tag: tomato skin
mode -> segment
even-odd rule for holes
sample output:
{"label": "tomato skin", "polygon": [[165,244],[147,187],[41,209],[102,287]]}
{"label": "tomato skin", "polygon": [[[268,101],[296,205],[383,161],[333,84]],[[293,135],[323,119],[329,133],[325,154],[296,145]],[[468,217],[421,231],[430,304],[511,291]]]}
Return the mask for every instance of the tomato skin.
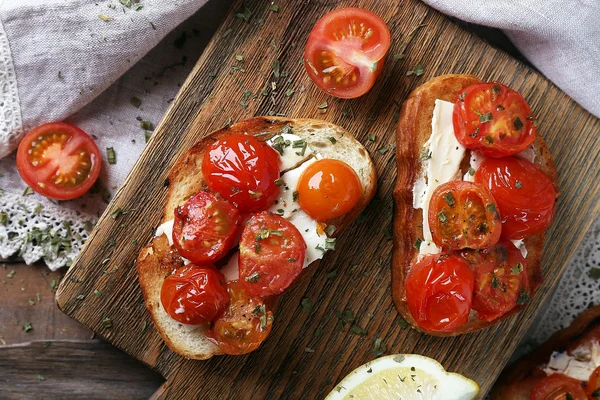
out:
{"label": "tomato skin", "polygon": [[306,244],[301,234],[293,224],[278,215],[262,212],[251,217],[243,230],[239,248],[239,279],[251,295],[262,296],[268,296],[280,294],[291,285],[302,270],[306,252]]}
{"label": "tomato skin", "polygon": [[530,289],[527,271],[527,264],[519,249],[510,241],[503,239],[492,247],[480,250],[464,250],[459,253],[467,262],[475,274],[475,283],[472,309],[478,312],[478,318],[487,321],[492,321],[502,316],[514,308],[520,301],[525,302],[529,300]]}
{"label": "tomato skin", "polygon": [[273,204],[279,193],[279,187],[274,183],[279,177],[279,156],[268,144],[258,141],[254,136],[238,134],[224,137],[214,142],[204,156],[202,167],[203,174],[211,191],[218,193],[224,198],[232,202],[241,212],[255,212],[265,210]]}
{"label": "tomato skin", "polygon": [[206,331],[206,336],[220,347],[225,354],[235,355],[246,354],[257,349],[267,337],[272,329],[273,315],[268,304],[259,297],[250,295],[242,284],[236,281],[227,283],[227,289],[231,300],[229,306],[214,322],[210,330]]}
{"label": "tomato skin", "polygon": [[352,167],[342,161],[331,159],[321,159],[311,164],[301,175],[297,185],[298,197],[298,202],[301,208],[310,216],[318,221],[326,221],[344,215],[354,208],[362,196],[362,185],[358,176]]}
{"label": "tomato skin", "polygon": [[54,122],[41,125],[28,132],[20,142],[17,152],[17,168],[21,177],[33,190],[42,195],[57,200],[69,200],[82,196],[93,186],[98,177],[101,167],[101,158],[99,149],[93,139],[86,133],[74,125],[63,122]]}
{"label": "tomato skin", "polygon": [[405,282],[406,296],[410,312],[420,327],[428,331],[439,332],[451,332],[467,322],[471,308],[474,283],[473,273],[463,258],[443,253],[434,255],[427,255],[422,259],[412,265]]}
{"label": "tomato skin", "polygon": [[370,11],[358,8],[340,8],[325,14],[315,25],[309,36],[304,53],[304,62],[307,73],[313,81],[320,89],[333,96],[347,99],[360,97],[370,90],[383,67],[384,58],[390,46],[391,36],[386,24],[380,17]]}
{"label": "tomato skin", "polygon": [[597,367],[593,372],[588,380],[585,390],[590,399],[596,399],[600,397],[600,367]]}
{"label": "tomato skin", "polygon": [[474,180],[490,189],[497,203],[502,222],[502,237],[513,239],[519,239],[539,233],[548,228],[552,221],[555,210],[556,189],[553,183],[538,167],[526,160],[512,157],[497,159],[486,159],[479,167],[474,176]]}
{"label": "tomato skin", "polygon": [[563,400],[568,399],[566,393],[570,394],[572,400],[587,400],[588,398],[582,387],[580,382],[563,374],[555,373],[541,380],[533,387],[530,398],[532,400]]}
{"label": "tomato skin", "polygon": [[189,264],[177,269],[164,280],[161,290],[161,302],[163,307],[172,318],[182,323],[196,325],[209,323],[225,310],[229,302],[229,296],[225,287],[225,278],[214,266],[200,266]]}
{"label": "tomato skin", "polygon": [[527,102],[519,93],[497,82],[473,84],[458,94],[455,103],[453,115],[453,124],[456,137],[461,144],[471,150],[476,150],[486,156],[495,158],[513,155],[525,150],[535,140],[536,130],[534,123],[535,119]]}
{"label": "tomato skin", "polygon": [[174,213],[173,240],[174,245],[182,256],[198,264],[216,261],[225,255],[234,245],[241,218],[239,211],[229,203],[208,192],[200,192],[193,196],[182,206],[176,208]]}
{"label": "tomato skin", "polygon": [[430,228],[433,236],[434,242],[445,250],[456,250],[466,248],[478,249],[490,247],[499,240],[501,232],[501,225],[496,203],[491,193],[487,187],[476,183],[463,181],[451,181],[438,186],[432,195],[428,216]]}

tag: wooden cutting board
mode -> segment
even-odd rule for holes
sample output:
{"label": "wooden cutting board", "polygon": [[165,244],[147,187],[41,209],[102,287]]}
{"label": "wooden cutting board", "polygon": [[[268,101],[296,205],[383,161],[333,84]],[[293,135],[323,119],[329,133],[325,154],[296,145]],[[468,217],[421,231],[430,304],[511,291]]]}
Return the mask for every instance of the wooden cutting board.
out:
{"label": "wooden cutting board", "polygon": [[[279,11],[270,10],[270,0],[237,1],[199,60],[132,171],[96,227],[81,254],[67,274],[57,294],[58,307],[118,347],[160,372],[168,380],[154,398],[321,399],[336,383],[357,366],[374,358],[374,340],[381,338],[387,353],[418,353],[436,358],[447,368],[475,379],[485,394],[495,380],[561,275],[566,263],[600,209],[600,123],[539,74],[463,30],[432,9],[415,0],[393,1],[279,1]],[[146,244],[160,220],[166,193],[164,183],[169,169],[181,153],[206,134],[229,123],[258,115],[323,118],[354,132],[372,154],[379,177],[379,189],[375,200],[355,223],[339,238],[337,248],[311,269],[282,300],[271,335],[259,350],[247,356],[221,356],[205,362],[186,360],[171,352],[157,333],[144,306],[134,264],[139,249]],[[389,263],[392,245],[389,235],[392,212],[392,189],[396,174],[394,155],[394,131],[400,105],[409,92],[433,76],[448,73],[473,73],[485,80],[499,80],[524,94],[539,117],[539,133],[544,136],[556,161],[560,176],[561,196],[555,220],[549,232],[544,261],[546,281],[527,309],[516,317],[481,332],[453,338],[433,338],[403,327],[391,300]],[[357,6],[370,9],[386,20],[394,38],[386,64],[374,88],[360,99],[339,101],[318,90],[306,75],[302,62],[303,48],[312,25],[327,11],[344,6]],[[336,311],[354,315],[354,323],[368,332],[365,336],[353,333],[348,324],[341,328]],[[423,76],[407,75],[420,62],[424,69]],[[110,214],[119,208],[127,212],[115,219]],[[312,304],[310,310],[300,307],[304,297]]]}

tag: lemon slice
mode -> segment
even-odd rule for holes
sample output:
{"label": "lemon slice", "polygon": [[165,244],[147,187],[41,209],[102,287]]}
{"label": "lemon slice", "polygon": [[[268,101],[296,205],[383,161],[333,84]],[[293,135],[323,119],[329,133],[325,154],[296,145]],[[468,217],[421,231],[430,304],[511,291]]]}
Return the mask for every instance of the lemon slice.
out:
{"label": "lemon slice", "polygon": [[399,354],[379,358],[363,365],[353,371],[341,381],[327,397],[326,400],[372,400],[465,400],[474,399],[480,391],[477,383],[459,374],[446,372],[441,364],[430,358],[418,355],[409,354],[405,355]]}

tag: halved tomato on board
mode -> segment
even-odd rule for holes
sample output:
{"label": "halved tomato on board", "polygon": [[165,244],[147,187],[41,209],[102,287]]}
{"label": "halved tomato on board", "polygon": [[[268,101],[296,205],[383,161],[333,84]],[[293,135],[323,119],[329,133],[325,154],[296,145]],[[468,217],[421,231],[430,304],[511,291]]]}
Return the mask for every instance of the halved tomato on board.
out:
{"label": "halved tomato on board", "polygon": [[444,332],[451,332],[468,321],[468,317],[471,309],[474,284],[474,275],[464,259],[456,255],[442,254],[428,255],[411,266],[407,276],[405,284],[407,301],[411,314],[421,328],[429,331]]}
{"label": "halved tomato on board", "polygon": [[518,304],[523,304],[529,301],[529,295],[530,291],[528,278],[526,261],[519,250],[510,241],[502,240],[493,246],[482,250],[464,250],[459,253],[465,259],[475,274],[475,284],[473,302],[473,309],[477,311],[479,319],[487,321],[493,321],[510,311]]}
{"label": "halved tomato on board", "polygon": [[501,225],[496,203],[490,191],[487,187],[476,183],[464,181],[452,181],[441,185],[433,192],[428,215],[430,227],[432,231],[434,242],[445,250],[454,250],[466,248],[477,249],[490,247],[499,240],[501,232]]}
{"label": "halved tomato on board", "polygon": [[535,119],[527,102],[519,93],[497,82],[482,83],[469,86],[459,93],[455,102],[453,116],[453,123],[455,135],[458,141],[469,149],[478,151],[489,157],[501,157],[513,155],[524,150],[533,143],[536,134]]}
{"label": "halved tomato on board", "polygon": [[287,220],[277,215],[266,212],[253,215],[247,223],[242,233],[239,249],[239,278],[249,293],[259,296],[267,296],[279,294],[289,287],[302,270],[306,251],[306,244],[303,237],[296,227]]}
{"label": "halved tomato on board", "polygon": [[528,161],[513,156],[499,159],[487,159],[481,163],[474,176],[474,181],[489,188],[497,203],[502,223],[502,236],[511,239],[519,239],[544,231],[551,223],[555,212],[556,190],[554,184],[538,167]]}
{"label": "halved tomato on board", "polygon": [[384,21],[377,15],[367,10],[356,8],[340,8],[325,14],[316,24],[310,34],[305,48],[304,61],[307,72],[315,84],[324,91],[333,96],[346,99],[359,97],[369,91],[383,67],[383,60],[390,46],[390,33]]}
{"label": "halved tomato on board", "polygon": [[541,380],[533,387],[530,398],[532,400],[588,400],[588,397],[583,389],[580,381],[574,379],[559,373],[555,373]]}
{"label": "halved tomato on board", "polygon": [[266,301],[258,297],[250,295],[242,284],[236,281],[227,283],[227,288],[230,298],[229,308],[213,322],[211,329],[206,332],[206,336],[218,345],[225,354],[235,355],[246,354],[257,349],[270,333],[272,327],[273,315]]}
{"label": "halved tomato on board", "polygon": [[234,246],[241,219],[239,211],[234,206],[211,193],[202,191],[191,197],[184,205],[174,209],[173,242],[180,255],[196,263],[214,262],[226,254]]}
{"label": "halved tomato on board", "polygon": [[20,142],[16,155],[17,168],[22,178],[33,190],[42,195],[56,200],[70,200],[81,196],[92,187],[99,175],[101,164],[101,158],[99,150],[95,142],[87,133],[75,126],[64,122],[54,122],[39,126],[30,131]]}

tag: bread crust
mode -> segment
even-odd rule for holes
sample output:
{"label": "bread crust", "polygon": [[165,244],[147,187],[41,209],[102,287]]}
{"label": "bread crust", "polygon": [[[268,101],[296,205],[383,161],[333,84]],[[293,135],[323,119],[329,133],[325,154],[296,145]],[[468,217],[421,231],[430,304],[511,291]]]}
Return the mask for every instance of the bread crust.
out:
{"label": "bread crust", "polygon": [[[161,224],[172,219],[174,209],[186,202],[189,197],[202,190],[209,189],[202,174],[202,161],[207,150],[214,141],[220,138],[235,134],[244,134],[255,135],[261,140],[267,140],[279,133],[288,124],[293,132],[305,139],[313,150],[329,158],[338,158],[351,164],[356,169],[358,165],[362,166],[359,175],[363,188],[363,194],[355,207],[349,213],[325,223],[336,225],[335,237],[359,216],[376,192],[376,175],[375,168],[365,148],[349,132],[338,126],[321,120],[305,119],[291,119],[270,117],[258,117],[243,121],[216,131],[203,138],[182,154],[169,173],[167,181],[168,190]],[[168,319],[160,301],[160,291],[164,278],[174,267],[164,262],[170,249],[165,235],[152,238],[149,244],[140,251],[137,261],[138,276],[148,311],[151,313],[156,328],[170,349],[187,358],[203,360],[222,353],[218,346],[206,339],[204,333],[208,327],[200,327],[194,331],[196,335],[182,334],[187,338],[201,344],[200,349],[193,350],[191,345],[185,343],[178,334],[169,334],[169,329],[176,321]],[[352,161],[342,158],[345,151],[353,154]],[[273,299],[273,304],[277,304],[277,299]],[[335,141],[329,140],[335,136]]]}
{"label": "bread crust", "polygon": [[[436,99],[454,102],[458,93],[466,87],[481,82],[475,75],[448,74],[436,77],[414,90],[402,105],[400,116],[396,131],[396,158],[398,173],[393,195],[395,207],[393,225],[392,288],[392,294],[395,305],[406,321],[417,330],[436,336],[453,336],[475,331],[492,325],[519,312],[525,306],[518,306],[497,320],[490,322],[478,320],[473,310],[468,322],[452,332],[429,332],[420,328],[410,313],[406,300],[405,282],[409,267],[418,256],[418,252],[413,245],[421,235],[423,217],[421,209],[413,209],[413,187],[416,179],[421,173],[421,163],[419,158],[424,144],[431,136],[431,122]],[[528,253],[526,260],[530,285],[533,294],[542,282],[542,275],[540,262],[544,239],[544,232],[529,237],[524,240]],[[552,181],[556,187],[557,173],[549,151],[539,132],[532,146],[536,155],[535,163]]]}
{"label": "bread crust", "polygon": [[551,355],[555,351],[562,351],[574,342],[591,333],[593,328],[597,329],[600,324],[600,305],[589,308],[581,313],[568,327],[558,331],[552,335],[549,339],[534,351],[522,357],[514,363],[505,368],[493,387],[490,393],[492,400],[516,400],[516,397],[520,398],[529,399],[531,388],[540,378],[534,375],[539,366],[547,363]]}

